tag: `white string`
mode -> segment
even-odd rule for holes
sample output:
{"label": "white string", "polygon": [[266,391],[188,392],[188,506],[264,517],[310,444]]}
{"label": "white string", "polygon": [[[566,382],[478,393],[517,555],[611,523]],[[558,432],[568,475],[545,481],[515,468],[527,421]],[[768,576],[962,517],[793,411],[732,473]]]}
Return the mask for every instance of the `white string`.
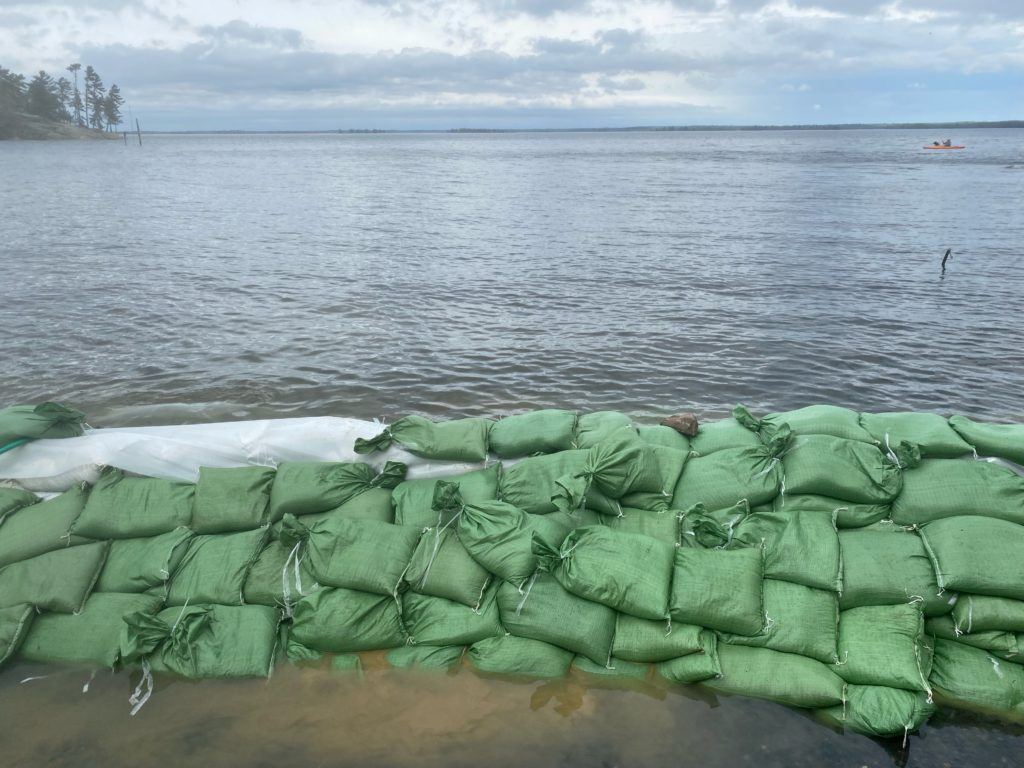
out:
{"label": "white string", "polygon": [[284,613],[287,618],[293,618],[293,612],[291,602],[291,590],[289,584],[288,574],[289,566],[293,558],[296,556],[303,542],[299,541],[294,546],[286,559],[285,565],[282,570],[282,587],[284,607]]}
{"label": "white string", "polygon": [[[153,679],[148,660],[142,659],[142,677],[128,701],[132,706],[129,716],[135,716],[148,701],[153,693]],[[142,690],[145,685],[145,691]]]}
{"label": "white string", "polygon": [[521,615],[521,612],[537,578],[539,572],[538,568],[531,577],[525,593],[522,599],[517,606],[515,614],[517,617]]}
{"label": "white string", "polygon": [[899,469],[903,469],[898,457],[890,446],[889,432],[885,432],[885,444],[888,457],[892,463],[894,463]]}
{"label": "white string", "polygon": [[83,687],[82,692],[84,694],[88,693],[90,686],[91,682],[95,679],[96,674],[96,670],[92,670],[90,677]]}

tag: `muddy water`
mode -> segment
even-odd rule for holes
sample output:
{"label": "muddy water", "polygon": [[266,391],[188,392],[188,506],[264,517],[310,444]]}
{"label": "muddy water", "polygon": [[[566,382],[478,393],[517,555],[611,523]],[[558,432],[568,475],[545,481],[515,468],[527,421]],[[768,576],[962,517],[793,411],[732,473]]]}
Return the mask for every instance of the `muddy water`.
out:
{"label": "muddy water", "polygon": [[420,768],[471,766],[729,766],[889,766],[904,763],[913,766],[1015,766],[1024,750],[1024,729],[1005,725],[995,728],[977,716],[942,712],[903,748],[899,740],[884,742],[837,733],[805,714],[765,702],[718,696],[697,686],[666,687],[652,682],[615,685],[576,675],[558,682],[525,683],[478,676],[466,666],[453,673],[392,670],[371,654],[361,674],[316,667],[279,666],[270,680],[191,682],[157,677],[156,693],[135,718],[129,717],[128,698],[137,679],[125,673],[99,672],[91,682],[89,669],[16,664],[0,674],[0,738],[4,766],[88,766],[150,768],[172,765],[231,766],[416,766]]}

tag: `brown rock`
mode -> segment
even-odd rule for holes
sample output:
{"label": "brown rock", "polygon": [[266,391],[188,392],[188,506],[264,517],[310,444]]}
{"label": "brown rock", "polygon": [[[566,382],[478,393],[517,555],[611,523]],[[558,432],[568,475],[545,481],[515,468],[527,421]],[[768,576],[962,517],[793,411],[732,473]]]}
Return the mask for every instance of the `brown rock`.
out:
{"label": "brown rock", "polygon": [[659,422],[663,425],[668,426],[685,436],[692,437],[698,433],[699,427],[697,416],[689,412],[672,415]]}

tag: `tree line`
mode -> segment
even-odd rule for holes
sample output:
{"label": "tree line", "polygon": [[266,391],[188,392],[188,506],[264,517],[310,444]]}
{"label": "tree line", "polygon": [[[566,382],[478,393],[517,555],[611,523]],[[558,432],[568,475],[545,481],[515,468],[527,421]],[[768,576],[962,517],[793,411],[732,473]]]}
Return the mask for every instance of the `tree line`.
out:
{"label": "tree line", "polygon": [[85,66],[81,89],[79,83],[80,63],[72,63],[66,69],[73,81],[64,76],[56,78],[41,70],[29,80],[23,75],[0,66],[0,111],[11,111],[27,113],[44,119],[69,123],[98,130],[115,131],[123,121],[121,109],[125,101],[118,86],[114,83],[107,90],[100,76],[92,66]]}

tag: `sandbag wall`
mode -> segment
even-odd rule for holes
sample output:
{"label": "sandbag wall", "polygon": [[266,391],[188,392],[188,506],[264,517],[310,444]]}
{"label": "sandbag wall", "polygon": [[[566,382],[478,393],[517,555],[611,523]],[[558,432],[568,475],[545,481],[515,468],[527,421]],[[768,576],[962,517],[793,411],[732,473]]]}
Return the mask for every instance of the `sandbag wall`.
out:
{"label": "sandbag wall", "polygon": [[356,449],[368,455],[393,443],[430,459],[479,462],[482,469],[443,480],[406,480],[400,464],[283,463],[276,468],[203,469],[196,484],[132,477],[108,468],[94,487],[76,488],[46,502],[16,489],[0,488],[0,664],[16,655],[35,661],[134,666],[196,678],[267,675],[281,655],[296,661],[333,653],[338,667],[356,663],[352,654],[386,648],[392,665],[447,668],[467,661],[478,672],[543,678],[578,672],[694,683],[813,710],[856,731],[888,736],[918,727],[940,702],[1019,718],[1024,707],[1024,480],[1008,462],[1024,463],[1024,427],[985,425],[928,414],[861,414],[825,405],[756,419],[744,409],[688,438],[665,426],[634,426],[624,414],[541,411],[499,420],[468,419],[435,424],[415,416],[403,419]]}

